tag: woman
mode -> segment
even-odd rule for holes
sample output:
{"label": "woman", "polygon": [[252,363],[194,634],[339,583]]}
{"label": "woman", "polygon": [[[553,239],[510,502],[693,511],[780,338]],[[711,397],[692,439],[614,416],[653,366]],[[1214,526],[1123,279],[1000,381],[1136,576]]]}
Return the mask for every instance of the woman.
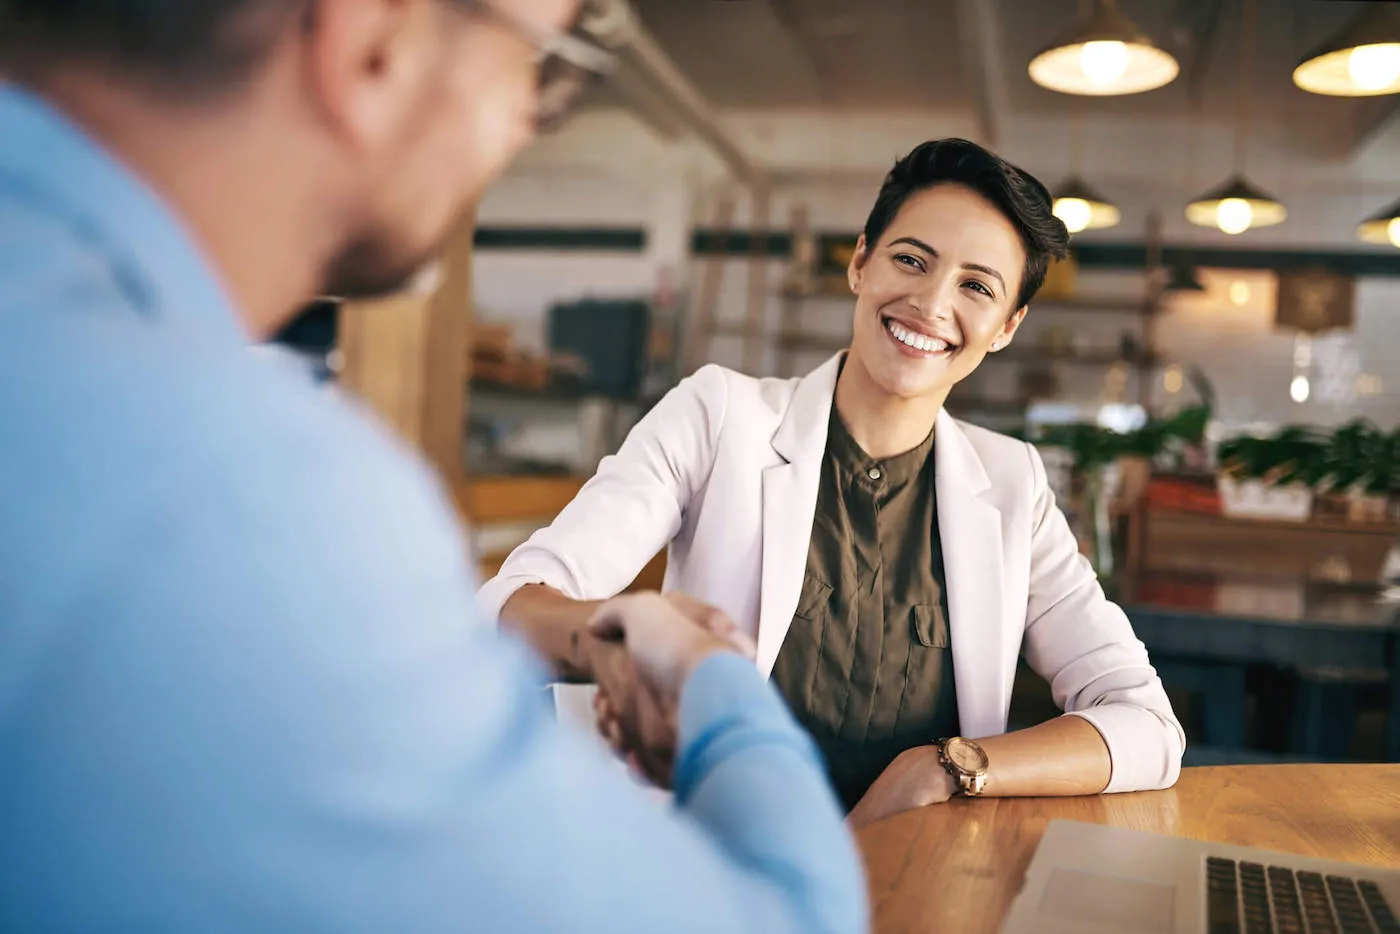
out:
{"label": "woman", "polygon": [[[923,144],[895,165],[880,191],[847,272],[855,303],[851,348],[800,380],[755,379],[711,365],[685,380],[643,419],[554,523],[516,550],[480,595],[483,603],[557,662],[563,674],[586,678],[601,673],[581,632],[595,601],[623,589],[661,547],[670,546],[665,589],[714,606],[757,642],[757,660],[819,745],[854,824],[961,795],[1057,795],[1167,788],[1177,777],[1185,739],[1155,672],[1120,608],[1108,602],[1054,501],[1037,451],[1022,442],[957,422],[941,411],[951,388],[1012,342],[1051,259],[1065,256],[1068,236],[1040,182],[971,142],[943,139]],[[1018,653],[1047,680],[1065,716],[1016,733],[1005,733]],[[604,676],[603,687],[614,702],[631,689]]]}

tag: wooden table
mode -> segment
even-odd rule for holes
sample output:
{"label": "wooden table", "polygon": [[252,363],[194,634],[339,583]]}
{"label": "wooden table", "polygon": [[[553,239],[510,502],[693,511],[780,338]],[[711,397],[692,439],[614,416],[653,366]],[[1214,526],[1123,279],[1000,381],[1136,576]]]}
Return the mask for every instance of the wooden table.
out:
{"label": "wooden table", "polygon": [[1066,799],[959,800],[903,814],[863,829],[857,836],[868,867],[875,934],[930,932],[973,934],[996,931],[1016,894],[1048,821],[1070,819],[1386,867],[1400,867],[1400,765],[1317,765],[1307,764],[1185,769],[1177,786],[1169,791]]}

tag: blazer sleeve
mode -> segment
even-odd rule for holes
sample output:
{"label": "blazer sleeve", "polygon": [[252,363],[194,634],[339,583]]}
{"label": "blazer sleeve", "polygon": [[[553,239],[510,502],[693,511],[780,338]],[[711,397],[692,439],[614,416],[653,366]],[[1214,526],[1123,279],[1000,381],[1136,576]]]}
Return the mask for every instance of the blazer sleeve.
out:
{"label": "blazer sleeve", "polygon": [[650,560],[678,534],[688,505],[709,479],[729,393],[724,370],[711,364],[680,382],[632,430],[618,452],[603,459],[594,475],[549,526],[540,530],[510,554],[497,575],[479,590],[476,602],[483,618],[495,622],[503,605],[518,588],[530,584],[545,584],[576,600],[609,599],[631,583]]}
{"label": "blazer sleeve", "polygon": [[1112,770],[1107,792],[1163,789],[1176,783],[1186,739],[1143,643],[1137,639],[1125,612],[1106,597],[1089,562],[1079,552],[1077,542],[1050,489],[1039,453],[1029,444],[1035,505],[1032,513],[1031,560],[1024,655],[1029,665],[1050,683],[1055,701],[1067,714],[1084,718],[1100,732],[1111,754]]}

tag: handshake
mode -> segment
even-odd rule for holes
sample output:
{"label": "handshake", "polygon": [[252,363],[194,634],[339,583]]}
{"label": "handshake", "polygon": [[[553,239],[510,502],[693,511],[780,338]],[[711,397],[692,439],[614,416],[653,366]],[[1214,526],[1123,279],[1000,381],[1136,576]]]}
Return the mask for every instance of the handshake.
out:
{"label": "handshake", "polygon": [[715,652],[736,652],[752,660],[756,646],[723,612],[681,594],[644,593],[619,597],[604,603],[589,623],[584,650],[598,688],[593,705],[598,728],[613,750],[636,771],[658,787],[670,788],[677,743],[677,712],[683,687],[694,669]]}

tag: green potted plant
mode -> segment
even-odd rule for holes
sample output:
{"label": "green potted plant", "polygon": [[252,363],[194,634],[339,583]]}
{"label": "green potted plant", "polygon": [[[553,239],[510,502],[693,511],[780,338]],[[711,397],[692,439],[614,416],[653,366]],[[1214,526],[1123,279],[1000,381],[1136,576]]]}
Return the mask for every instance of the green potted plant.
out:
{"label": "green potted plant", "polygon": [[1152,419],[1135,431],[1120,433],[1092,423],[1080,423],[1046,426],[1036,439],[1038,445],[1064,449],[1070,453],[1078,503],[1075,511],[1080,539],[1089,543],[1089,557],[1099,575],[1104,578],[1113,572],[1111,506],[1118,488],[1134,465],[1139,465],[1143,474],[1138,494],[1152,463],[1177,448],[1201,443],[1211,416],[1213,397],[1208,383],[1197,373],[1192,376],[1204,402],[1181,410],[1166,419]]}
{"label": "green potted plant", "polygon": [[1353,521],[1380,522],[1386,520],[1390,495],[1397,482],[1397,458],[1400,454],[1400,428],[1388,434],[1367,420],[1358,419],[1339,427],[1332,435],[1328,453],[1328,490],[1342,506],[1346,517]]}
{"label": "green potted plant", "polygon": [[1222,442],[1216,451],[1221,467],[1218,483],[1224,515],[1235,517],[1306,521],[1312,513],[1316,486],[1328,475],[1330,440],[1308,427],[1289,426],[1269,437],[1241,436]]}

